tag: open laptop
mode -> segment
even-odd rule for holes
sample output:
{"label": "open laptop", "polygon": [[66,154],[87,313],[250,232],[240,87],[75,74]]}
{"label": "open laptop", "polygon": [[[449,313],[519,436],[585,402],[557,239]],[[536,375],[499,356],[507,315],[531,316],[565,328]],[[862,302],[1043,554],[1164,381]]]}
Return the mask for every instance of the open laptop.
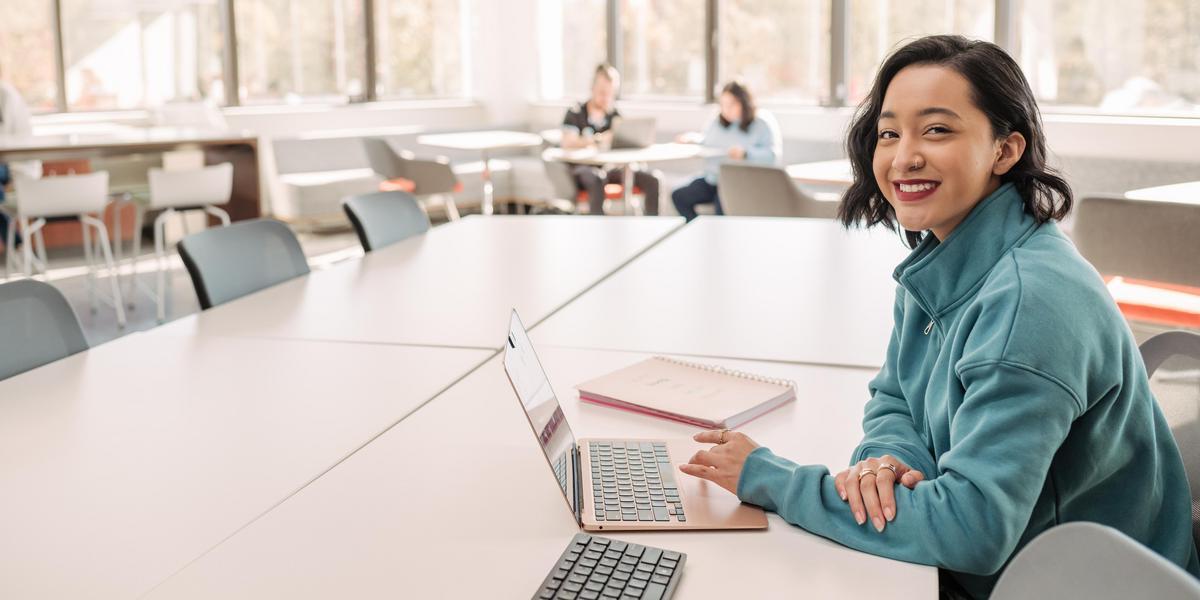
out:
{"label": "open laptop", "polygon": [[635,118],[618,117],[612,126],[613,136],[612,149],[633,149],[649,147],[655,143],[656,121],[653,117]]}
{"label": "open laptop", "polygon": [[765,513],[759,508],[741,503],[736,497],[711,482],[678,473],[677,465],[691,455],[697,445],[690,440],[619,439],[575,439],[518,314],[513,310],[504,355],[504,368],[571,510],[582,529],[589,531],[709,529],[758,529],[768,527]]}

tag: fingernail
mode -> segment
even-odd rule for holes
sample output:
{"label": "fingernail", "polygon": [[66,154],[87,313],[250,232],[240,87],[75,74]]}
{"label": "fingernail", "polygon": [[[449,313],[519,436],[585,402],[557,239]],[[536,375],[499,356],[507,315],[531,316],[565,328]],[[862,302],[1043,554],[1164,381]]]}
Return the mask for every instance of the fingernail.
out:
{"label": "fingernail", "polygon": [[856,522],[860,525],[864,524],[865,520],[864,514],[860,511],[856,511],[855,516]]}
{"label": "fingernail", "polygon": [[839,491],[839,495],[840,497],[843,501],[847,500],[847,496],[845,492],[843,491]]}
{"label": "fingernail", "polygon": [[891,522],[894,518],[894,509],[889,507],[884,509],[884,511],[887,521]]}
{"label": "fingernail", "polygon": [[873,523],[877,531],[882,532],[884,528],[884,523],[882,519],[877,517],[873,519]]}

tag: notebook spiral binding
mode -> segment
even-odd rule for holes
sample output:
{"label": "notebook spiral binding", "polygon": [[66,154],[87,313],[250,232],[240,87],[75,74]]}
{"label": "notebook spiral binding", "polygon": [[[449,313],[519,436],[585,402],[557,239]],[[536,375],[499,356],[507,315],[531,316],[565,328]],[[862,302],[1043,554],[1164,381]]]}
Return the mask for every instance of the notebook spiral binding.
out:
{"label": "notebook spiral binding", "polygon": [[662,361],[700,370],[718,373],[747,380],[781,386],[782,387],[789,387],[796,391],[797,386],[796,382],[789,379],[775,378],[754,374],[739,370],[730,369],[720,366],[686,361],[664,356],[654,356],[655,359]]}

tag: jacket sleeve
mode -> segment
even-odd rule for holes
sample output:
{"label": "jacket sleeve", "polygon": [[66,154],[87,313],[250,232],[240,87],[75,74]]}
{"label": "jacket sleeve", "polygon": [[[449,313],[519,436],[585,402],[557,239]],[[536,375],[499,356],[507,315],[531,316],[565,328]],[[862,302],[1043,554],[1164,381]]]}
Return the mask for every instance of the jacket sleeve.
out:
{"label": "jacket sleeve", "polygon": [[752,129],[754,134],[751,143],[746,149],[746,160],[758,163],[769,164],[779,164],[782,154],[782,138],[773,117],[761,112]]}
{"label": "jacket sleeve", "polygon": [[927,479],[935,476],[936,466],[927,441],[918,429],[909,404],[905,398],[897,377],[899,337],[903,321],[904,290],[898,287],[894,310],[894,326],[883,368],[869,384],[870,399],[865,406],[863,424],[864,438],[852,455],[850,463],[854,464],[868,457],[879,457],[889,453],[910,467],[922,472]]}
{"label": "jacket sleeve", "polygon": [[872,554],[974,574],[989,575],[999,571],[1014,551],[1045,482],[1053,456],[1084,406],[1075,394],[1055,378],[1026,365],[1010,361],[996,360],[960,367],[958,376],[965,389],[964,400],[951,422],[951,449],[940,457],[936,476],[910,488],[896,487],[897,515],[881,534],[868,524],[856,525],[835,489],[832,475],[822,466],[801,466],[758,447],[747,459],[737,488],[740,499],[776,512],[788,522],[847,546]]}

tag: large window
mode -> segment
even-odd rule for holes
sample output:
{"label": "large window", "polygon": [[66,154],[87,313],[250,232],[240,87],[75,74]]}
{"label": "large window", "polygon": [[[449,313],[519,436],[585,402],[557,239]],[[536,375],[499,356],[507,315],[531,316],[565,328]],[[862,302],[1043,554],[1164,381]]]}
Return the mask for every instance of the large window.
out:
{"label": "large window", "polygon": [[[196,100],[208,98],[223,102],[222,71],[222,39],[216,0],[61,0],[67,105],[72,110],[126,109],[157,105],[174,100]],[[14,13],[6,4],[4,22],[14,17]],[[55,71],[51,68],[41,76],[47,77]]]}
{"label": "large window", "polygon": [[1200,33],[1200,3],[1193,0],[1053,0],[1024,3],[1020,18],[1020,62],[1038,98],[1042,103],[1094,107],[1108,113],[1179,112],[1196,113],[1200,108]]}
{"label": "large window", "polygon": [[462,0],[376,0],[375,33],[377,42],[377,95],[381,98],[445,97],[460,96],[464,91],[463,45],[464,37],[464,9]]}
{"label": "large window", "polygon": [[705,45],[705,3],[699,0],[621,0],[620,20],[624,71],[622,75],[622,95],[629,96],[704,97],[706,76]]}
{"label": "large window", "polygon": [[743,81],[758,98],[817,104],[828,97],[830,60],[830,0],[743,0],[736,2],[721,2],[719,20],[719,85],[734,78]]}
{"label": "large window", "polygon": [[973,39],[991,40],[994,35],[995,9],[993,0],[850,0],[849,75],[847,89],[849,101],[856,104],[867,94],[880,64],[889,53],[904,42],[920,36],[945,33],[960,34]]}
{"label": "large window", "polygon": [[538,17],[539,53],[542,58],[540,80],[542,97],[552,99],[582,99],[588,96],[594,71],[597,65],[607,61],[607,0],[539,0]]}
{"label": "large window", "polygon": [[241,102],[246,103],[302,102],[307,100],[332,101],[363,97],[365,89],[365,26],[362,0],[238,0],[234,3],[237,35]]}
{"label": "large window", "polygon": [[0,20],[0,81],[5,81],[16,87],[34,112],[48,112],[56,109],[57,85],[55,77],[55,48],[52,23],[51,0],[9,0],[5,4],[5,14]]}

